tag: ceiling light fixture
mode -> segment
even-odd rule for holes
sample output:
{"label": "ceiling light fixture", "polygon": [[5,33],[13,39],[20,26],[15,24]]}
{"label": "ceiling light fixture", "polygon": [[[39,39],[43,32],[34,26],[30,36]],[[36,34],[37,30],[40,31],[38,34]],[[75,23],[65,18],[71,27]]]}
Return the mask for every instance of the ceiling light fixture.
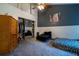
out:
{"label": "ceiling light fixture", "polygon": [[39,3],[37,7],[39,10],[45,10],[43,9],[47,8],[48,5],[45,3]]}

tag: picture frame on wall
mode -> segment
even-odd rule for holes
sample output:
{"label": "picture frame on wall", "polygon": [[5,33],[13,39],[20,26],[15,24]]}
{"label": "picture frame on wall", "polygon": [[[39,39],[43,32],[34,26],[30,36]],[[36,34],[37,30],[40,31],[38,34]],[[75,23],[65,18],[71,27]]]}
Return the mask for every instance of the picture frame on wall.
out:
{"label": "picture frame on wall", "polygon": [[56,12],[58,13],[54,13],[53,15],[49,15],[50,19],[50,23],[53,24],[55,24],[59,22],[60,18],[60,12]]}

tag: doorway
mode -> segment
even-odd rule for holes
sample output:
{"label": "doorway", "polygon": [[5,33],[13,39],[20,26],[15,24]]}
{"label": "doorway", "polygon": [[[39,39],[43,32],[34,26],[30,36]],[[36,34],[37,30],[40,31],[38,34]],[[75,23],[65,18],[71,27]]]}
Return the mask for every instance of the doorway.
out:
{"label": "doorway", "polygon": [[19,22],[19,31],[20,37],[23,41],[25,38],[25,32],[26,34],[27,30],[30,30],[32,34],[32,37],[34,37],[34,31],[35,33],[34,29],[35,31],[34,26],[35,28],[34,23],[35,22],[24,18],[19,17],[18,20],[19,18],[18,24]]}

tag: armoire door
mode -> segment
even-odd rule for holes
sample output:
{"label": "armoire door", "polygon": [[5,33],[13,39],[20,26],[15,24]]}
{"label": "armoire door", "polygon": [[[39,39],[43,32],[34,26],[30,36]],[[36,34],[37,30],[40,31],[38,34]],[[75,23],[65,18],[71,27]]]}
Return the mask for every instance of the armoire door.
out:
{"label": "armoire door", "polygon": [[0,15],[0,54],[4,54],[9,52],[9,48],[10,36],[10,26],[9,17],[5,15]]}

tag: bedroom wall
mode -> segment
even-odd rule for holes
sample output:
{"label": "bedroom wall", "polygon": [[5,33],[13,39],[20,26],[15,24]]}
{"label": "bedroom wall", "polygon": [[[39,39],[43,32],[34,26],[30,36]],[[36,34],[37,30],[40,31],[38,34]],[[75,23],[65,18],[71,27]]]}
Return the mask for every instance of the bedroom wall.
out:
{"label": "bedroom wall", "polygon": [[[18,20],[18,17],[22,17],[27,19],[35,21],[36,20],[35,17],[35,15],[34,17],[31,13],[30,15],[30,12],[29,13],[27,9],[26,11],[28,12],[22,11],[22,10],[11,5],[7,3],[0,3],[0,14],[7,14],[12,16],[17,17]],[[26,7],[30,10],[29,7],[29,6]]]}
{"label": "bedroom wall", "polygon": [[52,33],[52,38],[56,38],[56,37],[60,38],[64,38],[75,39],[79,39],[79,26],[61,26],[57,27],[38,27],[38,32],[39,30],[40,34],[46,31],[51,31]]}
{"label": "bedroom wall", "polygon": [[[46,13],[46,11],[42,13],[39,13],[38,16],[38,32],[42,33],[46,31],[51,31],[52,33],[52,37],[55,38],[57,37],[62,38],[66,38],[75,39],[79,39],[79,4],[68,4],[64,5],[53,5],[52,8],[50,8]],[[50,18],[49,17],[50,13],[52,15],[57,12],[58,12],[62,13],[60,15],[59,22],[55,24],[51,24],[49,20]]]}

